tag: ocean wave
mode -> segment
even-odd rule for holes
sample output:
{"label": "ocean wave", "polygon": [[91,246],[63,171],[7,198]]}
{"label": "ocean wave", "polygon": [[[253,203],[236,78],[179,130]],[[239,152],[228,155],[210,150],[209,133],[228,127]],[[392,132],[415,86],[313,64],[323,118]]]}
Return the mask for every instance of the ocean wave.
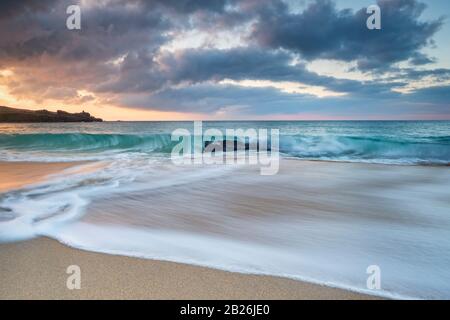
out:
{"label": "ocean wave", "polygon": [[446,136],[440,137],[414,137],[414,139],[405,139],[390,137],[369,137],[347,136],[308,136],[296,135],[294,136],[282,136],[280,143],[280,152],[290,156],[306,159],[321,160],[348,161],[354,161],[382,163],[433,164],[448,164],[450,161],[450,137]]}
{"label": "ocean wave", "polygon": [[[356,166],[344,166],[286,161],[285,171],[278,175],[261,177],[250,167],[232,167],[178,166],[135,159],[102,165],[84,164],[34,185],[0,195],[0,242],[13,242],[45,235],[73,247],[91,251],[192,264],[239,272],[280,276],[395,298],[410,298],[447,299],[449,295],[449,274],[447,252],[449,248],[449,218],[445,195],[449,185],[448,172],[445,168],[411,167],[360,169]],[[382,270],[382,290],[372,292],[366,288],[367,268],[377,264]],[[417,274],[428,274],[424,281],[417,281]]]}
{"label": "ocean wave", "polygon": [[53,151],[102,151],[116,149],[132,149],[137,147],[146,148],[149,150],[161,148],[166,145],[170,144],[170,135],[166,134],[143,135],[129,134],[100,134],[78,133],[66,133],[52,134],[39,133],[35,134],[4,134],[0,135],[0,149],[30,150]]}
{"label": "ocean wave", "polygon": [[[450,136],[417,136],[404,138],[400,137],[332,135],[280,135],[280,152],[286,156],[314,160],[345,161],[406,164],[434,164],[447,165],[450,161]],[[0,160],[14,161],[28,159],[55,161],[68,160],[96,159],[119,153],[127,153],[161,154],[170,155],[172,149],[178,142],[172,141],[170,133],[152,134],[120,134],[64,133],[36,133],[32,134],[0,134]]]}

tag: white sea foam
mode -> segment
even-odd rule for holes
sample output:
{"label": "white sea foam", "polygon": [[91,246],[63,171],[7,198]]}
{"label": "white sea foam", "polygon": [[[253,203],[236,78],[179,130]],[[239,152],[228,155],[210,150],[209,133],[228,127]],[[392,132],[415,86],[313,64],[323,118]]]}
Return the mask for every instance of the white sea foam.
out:
{"label": "white sea foam", "polygon": [[[257,168],[250,166],[174,166],[169,162],[143,157],[129,157],[100,165],[71,169],[45,182],[3,195],[0,199],[0,241],[13,241],[45,235],[77,248],[101,252],[202,265],[231,271],[282,276],[391,297],[450,298],[450,217],[448,209],[449,172],[447,168],[378,166],[308,162],[283,160],[279,175],[268,177],[259,176]],[[366,290],[366,267],[379,264],[382,272],[382,291]]]}
{"label": "white sea foam", "polygon": [[[260,177],[258,168],[248,166],[174,166],[169,159],[171,149],[170,132],[179,127],[192,129],[190,123],[167,122],[161,123],[104,123],[91,124],[43,124],[0,125],[0,161],[38,161],[47,162],[89,160],[101,162],[70,169],[43,182],[12,192],[0,194],[0,242],[16,241],[46,235],[74,247],[93,251],[202,265],[231,271],[282,276],[395,298],[450,298],[450,214],[449,210],[450,171],[446,168],[364,165],[359,162],[390,164],[449,164],[450,122],[248,122],[204,123],[205,127],[234,128],[277,128],[281,131],[280,150],[284,157],[357,163],[351,164],[282,160],[279,174],[272,177]],[[367,270],[368,265],[378,265],[381,270],[381,291],[366,290]]]}
{"label": "white sea foam", "polygon": [[[149,259],[190,264],[234,272],[263,275],[279,276],[348,290],[367,294],[396,299],[414,299],[418,296],[410,296],[384,290],[375,291],[364,288],[363,284],[366,280],[361,277],[360,284],[328,270],[323,270],[323,266],[306,255],[302,256],[283,248],[266,246],[249,242],[245,243],[228,238],[181,232],[154,230],[150,232],[144,229],[121,227],[113,227],[105,225],[96,225],[79,222],[45,235],[52,237],[69,246],[84,250],[116,255],[121,255]],[[361,264],[360,274],[365,266]]]}

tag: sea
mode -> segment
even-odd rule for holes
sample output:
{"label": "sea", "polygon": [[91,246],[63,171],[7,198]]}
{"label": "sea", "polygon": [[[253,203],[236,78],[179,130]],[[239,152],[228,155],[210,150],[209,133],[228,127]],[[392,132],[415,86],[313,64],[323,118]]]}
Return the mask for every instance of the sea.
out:
{"label": "sea", "polygon": [[[213,164],[175,165],[171,159],[171,152],[178,141],[173,141],[172,134],[177,129],[194,132],[194,123],[190,121],[134,122],[0,124],[0,162],[82,162],[78,165],[23,188],[0,193],[0,242],[8,243],[46,236],[73,247],[97,252],[186,263],[236,272],[280,276],[392,298],[450,299],[450,121],[203,121],[203,130],[214,129],[224,132],[229,129],[279,130],[280,174],[266,177],[244,164],[229,165]],[[373,270],[379,270],[381,287],[372,288],[368,282]],[[305,166],[301,163],[319,164]]]}

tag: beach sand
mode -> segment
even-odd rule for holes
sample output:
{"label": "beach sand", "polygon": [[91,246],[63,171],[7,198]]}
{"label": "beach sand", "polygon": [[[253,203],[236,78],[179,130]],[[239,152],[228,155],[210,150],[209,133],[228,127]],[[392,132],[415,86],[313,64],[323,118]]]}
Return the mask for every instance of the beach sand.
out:
{"label": "beach sand", "polygon": [[[0,245],[0,299],[373,299],[373,297],[338,289],[277,277],[241,274],[170,262],[157,261],[87,252],[67,247],[51,239],[41,238],[24,242]],[[69,265],[78,265],[81,270],[81,290],[69,290],[66,285],[67,277],[66,270]]]}
{"label": "beach sand", "polygon": [[[339,289],[277,277],[234,273],[207,268],[176,263],[150,260],[88,252],[67,247],[52,239],[40,238],[23,242],[4,244],[0,244],[0,299],[374,299],[374,297]],[[2,192],[40,181],[48,175],[71,167],[80,163],[0,163],[0,192]],[[78,265],[81,269],[81,290],[69,290],[65,284],[69,275],[65,272],[70,265]]]}
{"label": "beach sand", "polygon": [[17,189],[29,184],[40,182],[47,176],[75,166],[80,164],[83,162],[59,163],[47,163],[25,162],[0,162],[0,193],[10,190]]}

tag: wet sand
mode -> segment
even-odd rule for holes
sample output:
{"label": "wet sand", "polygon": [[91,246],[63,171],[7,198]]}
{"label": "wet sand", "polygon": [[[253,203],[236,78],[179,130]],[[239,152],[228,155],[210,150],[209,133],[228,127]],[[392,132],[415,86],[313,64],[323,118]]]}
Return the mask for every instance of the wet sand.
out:
{"label": "wet sand", "polygon": [[0,193],[10,190],[17,189],[29,184],[40,182],[50,175],[75,166],[80,164],[83,162],[57,163],[47,163],[25,162],[0,162]]}
{"label": "wet sand", "polygon": [[[339,289],[276,277],[241,274],[182,264],[102,254],[72,249],[46,237],[24,242],[0,245],[0,299],[375,299],[372,297]],[[79,265],[81,272],[81,289],[69,290],[66,285],[68,275],[66,271],[69,265]]]}
{"label": "wet sand", "polygon": [[[339,289],[276,277],[233,273],[207,268],[176,263],[150,260],[96,253],[70,248],[50,239],[41,238],[23,242],[0,244],[0,299],[374,299],[374,297]],[[42,181],[45,177],[78,164],[70,163],[0,163],[0,193],[32,183]],[[66,268],[71,265],[78,265],[81,269],[81,290],[69,290],[66,285],[67,277]]]}

